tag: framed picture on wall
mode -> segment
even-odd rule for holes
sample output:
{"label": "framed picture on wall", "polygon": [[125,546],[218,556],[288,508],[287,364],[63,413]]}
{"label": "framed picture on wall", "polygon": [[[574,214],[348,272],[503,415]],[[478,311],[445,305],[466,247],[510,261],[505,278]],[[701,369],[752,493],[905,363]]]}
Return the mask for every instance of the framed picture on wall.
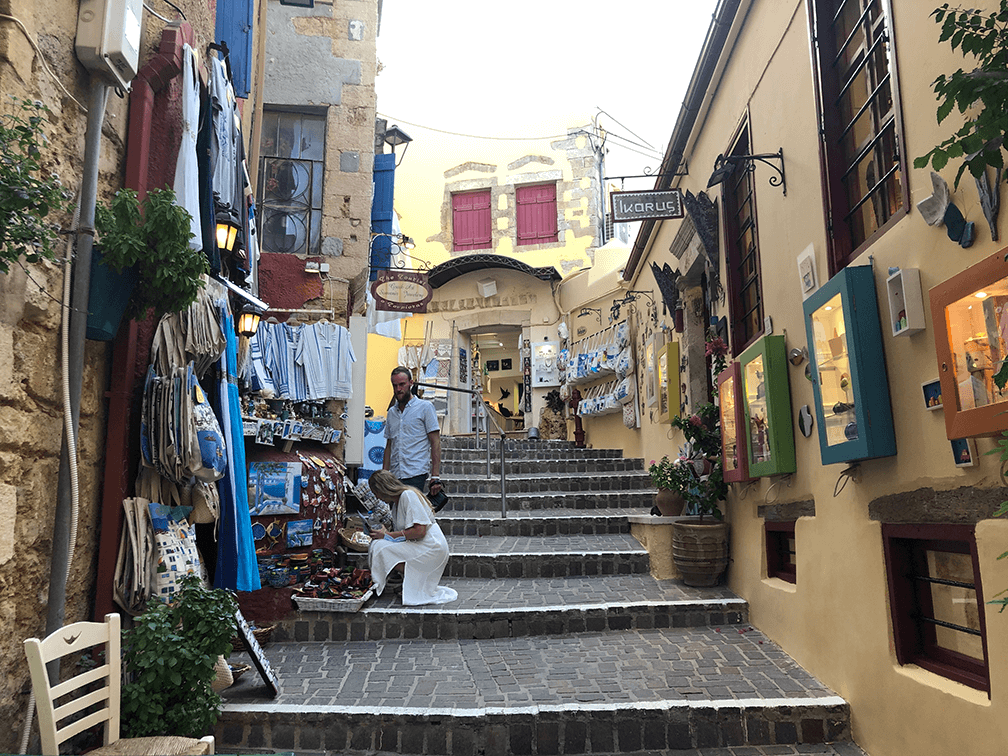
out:
{"label": "framed picture on wall", "polygon": [[977,463],[977,454],[974,440],[972,438],[952,439],[950,443],[952,449],[954,461],[956,467],[974,467]]}
{"label": "framed picture on wall", "polygon": [[930,411],[941,409],[943,405],[940,380],[935,378],[933,381],[926,382],[922,384],[922,388],[925,408]]}
{"label": "framed picture on wall", "polygon": [[659,336],[655,334],[646,340],[644,347],[644,359],[643,380],[645,404],[649,407],[653,407],[657,403],[656,360],[656,340]]}
{"label": "framed picture on wall", "polygon": [[486,360],[486,370],[489,372],[494,372],[500,370],[500,364],[498,360]]}
{"label": "framed picture on wall", "polygon": [[501,364],[501,371],[508,371],[512,370],[512,358],[504,358],[500,360]]}

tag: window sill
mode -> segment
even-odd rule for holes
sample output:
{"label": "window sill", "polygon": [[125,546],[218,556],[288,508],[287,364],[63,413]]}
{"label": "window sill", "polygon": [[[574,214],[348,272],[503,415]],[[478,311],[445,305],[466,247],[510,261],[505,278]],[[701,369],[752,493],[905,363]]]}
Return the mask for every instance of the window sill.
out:
{"label": "window sill", "polygon": [[956,681],[937,673],[925,669],[915,664],[900,665],[893,659],[893,667],[897,675],[942,693],[952,695],[969,703],[986,707],[991,707],[991,700],[987,692]]}
{"label": "window sill", "polygon": [[771,589],[791,594],[796,594],[797,590],[796,584],[784,580],[778,577],[766,577],[761,580],[762,584]]}

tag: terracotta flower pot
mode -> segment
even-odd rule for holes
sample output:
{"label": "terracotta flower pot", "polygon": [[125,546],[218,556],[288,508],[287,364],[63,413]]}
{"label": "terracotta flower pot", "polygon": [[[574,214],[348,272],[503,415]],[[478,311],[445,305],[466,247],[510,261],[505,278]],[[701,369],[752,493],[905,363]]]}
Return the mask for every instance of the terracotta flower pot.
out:
{"label": "terracotta flower pot", "polygon": [[654,504],[659,510],[662,516],[681,516],[685,505],[685,499],[678,493],[670,489],[659,489],[654,497]]}
{"label": "terracotta flower pot", "polygon": [[673,530],[672,551],[673,561],[684,583],[693,586],[712,586],[717,584],[728,563],[728,523],[706,518],[701,525],[699,519],[686,521],[680,520],[676,522]]}

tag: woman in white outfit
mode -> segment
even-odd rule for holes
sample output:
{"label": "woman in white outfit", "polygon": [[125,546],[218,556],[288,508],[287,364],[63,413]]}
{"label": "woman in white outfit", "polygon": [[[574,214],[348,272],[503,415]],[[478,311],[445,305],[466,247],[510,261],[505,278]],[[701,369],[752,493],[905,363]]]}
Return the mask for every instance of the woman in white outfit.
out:
{"label": "woman in white outfit", "polygon": [[370,532],[372,540],[369,549],[369,563],[377,594],[383,593],[389,573],[394,569],[403,574],[403,605],[412,605],[448,603],[457,599],[457,591],[438,585],[449,557],[447,541],[435,518],[430,502],[419,490],[405,484],[386,470],[379,470],[369,478],[369,485],[377,497],[391,506],[393,521],[393,531],[386,531],[383,527]]}

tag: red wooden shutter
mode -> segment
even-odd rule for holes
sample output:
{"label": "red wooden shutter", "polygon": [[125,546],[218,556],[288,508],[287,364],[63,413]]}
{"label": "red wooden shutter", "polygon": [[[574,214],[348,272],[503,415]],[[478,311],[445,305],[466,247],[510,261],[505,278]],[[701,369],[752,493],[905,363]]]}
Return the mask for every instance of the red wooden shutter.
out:
{"label": "red wooden shutter", "polygon": [[518,187],[516,192],[517,208],[517,245],[523,245],[556,242],[558,238],[556,184],[537,185]]}
{"label": "red wooden shutter", "polygon": [[452,195],[453,222],[453,250],[460,251],[492,248],[491,232],[490,189],[473,192]]}

